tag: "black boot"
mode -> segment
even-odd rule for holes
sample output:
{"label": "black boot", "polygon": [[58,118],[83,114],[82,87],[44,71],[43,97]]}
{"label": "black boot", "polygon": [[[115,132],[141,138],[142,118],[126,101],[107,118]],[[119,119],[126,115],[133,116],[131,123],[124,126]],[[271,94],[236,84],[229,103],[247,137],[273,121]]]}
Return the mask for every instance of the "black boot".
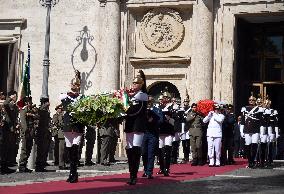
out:
{"label": "black boot", "polygon": [[260,166],[261,168],[265,167],[265,162],[266,148],[266,143],[261,143],[261,147],[260,158]]}
{"label": "black boot", "polygon": [[267,161],[267,165],[270,166],[273,164],[273,157],[274,153],[273,153],[275,146],[275,142],[271,142],[268,144],[268,148]]}
{"label": "black boot", "polygon": [[164,161],[164,176],[169,176],[170,170],[170,160],[172,147],[170,146],[165,146],[165,150]]}
{"label": "black boot", "polygon": [[251,163],[253,164],[252,168],[256,168],[257,166],[255,162],[256,158],[258,161],[257,156],[257,154],[260,154],[260,151],[258,151],[258,144],[256,143],[252,143],[251,146],[251,160],[252,162]]}
{"label": "black boot", "polygon": [[254,158],[252,161],[251,152],[251,145],[245,145],[244,148],[245,154],[248,160],[248,168],[250,168],[254,167]]}
{"label": "black boot", "polygon": [[140,164],[141,152],[141,147],[135,146],[132,149],[132,157],[133,165],[132,163],[133,167],[132,170],[133,170],[130,174],[130,180],[129,184],[131,185],[135,185],[137,181],[137,175],[139,168]]}
{"label": "black boot", "polygon": [[78,175],[77,170],[78,156],[79,146],[77,145],[72,145],[71,149],[70,166],[70,170],[69,181],[70,183],[74,183],[78,182]]}
{"label": "black boot", "polygon": [[70,170],[68,180],[67,178],[66,182],[70,182],[71,178],[71,165],[72,167],[71,162],[73,160],[72,155],[73,157],[72,152],[72,147],[65,147],[66,154],[67,152],[68,154],[68,158],[67,159],[70,164]]}
{"label": "black boot", "polygon": [[159,174],[163,174],[164,170],[164,162],[165,164],[164,159],[165,161],[164,157],[165,153],[165,148],[159,148],[159,162],[160,168],[159,172],[156,173]]}
{"label": "black boot", "polygon": [[135,177],[134,174],[134,159],[133,152],[133,148],[128,148],[130,149],[126,149],[126,152],[128,160],[129,171],[130,175],[130,180],[126,183],[130,185],[135,185],[136,183]]}

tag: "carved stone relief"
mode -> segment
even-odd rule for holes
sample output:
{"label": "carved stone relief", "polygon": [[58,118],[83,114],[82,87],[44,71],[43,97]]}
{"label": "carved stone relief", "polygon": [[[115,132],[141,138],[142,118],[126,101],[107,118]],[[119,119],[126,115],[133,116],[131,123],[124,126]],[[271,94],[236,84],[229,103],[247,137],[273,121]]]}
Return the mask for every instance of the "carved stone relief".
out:
{"label": "carved stone relief", "polygon": [[156,52],[162,53],[171,51],[177,48],[181,43],[184,36],[184,28],[183,21],[180,15],[176,10],[168,8],[158,8],[151,10],[146,14],[144,16],[141,23],[140,32],[141,37],[144,44],[149,50]]}

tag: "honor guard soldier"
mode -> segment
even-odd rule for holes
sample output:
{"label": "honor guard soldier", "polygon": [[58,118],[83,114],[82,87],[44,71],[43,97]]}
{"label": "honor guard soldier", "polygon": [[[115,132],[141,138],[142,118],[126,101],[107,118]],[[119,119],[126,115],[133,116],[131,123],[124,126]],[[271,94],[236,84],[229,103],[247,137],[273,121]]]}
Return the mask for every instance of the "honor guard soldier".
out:
{"label": "honor guard soldier", "polygon": [[256,98],[252,95],[249,99],[249,105],[242,108],[241,110],[242,116],[240,128],[241,137],[245,138],[245,153],[247,157],[248,161],[248,168],[252,168],[256,167],[255,163],[255,159],[257,154],[258,145],[260,138],[260,133],[264,135],[263,118],[263,113],[264,109],[260,106],[256,106]]}
{"label": "honor guard soldier", "polygon": [[137,181],[137,175],[139,167],[141,154],[141,149],[144,133],[146,131],[147,123],[147,105],[148,97],[146,87],[146,81],[144,73],[141,69],[138,76],[133,80],[132,88],[134,91],[134,95],[130,99],[130,105],[126,113],[126,118],[125,127],[124,131],[126,135],[126,150],[128,161],[129,166],[130,178],[129,182],[126,182],[130,185],[135,185]]}
{"label": "honor guard soldier", "polygon": [[163,121],[160,125],[159,136],[159,159],[160,169],[158,173],[156,174],[164,174],[164,176],[169,176],[170,170],[171,155],[173,138],[175,134],[174,127],[174,118],[173,120],[172,115],[171,111],[170,111],[165,108],[164,107],[163,112],[164,116]]}
{"label": "honor guard soldier", "polygon": [[189,104],[190,101],[188,96],[184,99],[183,104],[183,108],[182,106],[181,110],[183,113],[183,117],[181,129],[180,137],[182,144],[184,156],[181,163],[187,163],[189,162],[190,146],[190,136],[189,127],[186,120],[188,114],[191,110],[191,108]]}
{"label": "honor guard soldier", "polygon": [[276,143],[278,138],[279,138],[278,116],[278,114],[277,110],[272,109],[271,106],[271,101],[267,98],[264,103],[265,109],[265,114],[267,117],[267,128],[268,140],[267,159],[267,165],[270,166],[272,165],[274,157],[275,157],[277,153],[276,152],[277,147]]}
{"label": "honor guard soldier", "polygon": [[64,112],[64,116],[63,120],[64,124],[63,128],[64,138],[65,136],[66,149],[68,149],[69,154],[70,168],[69,178],[65,182],[74,183],[78,182],[78,175],[77,171],[79,146],[81,141],[85,126],[78,122],[71,122],[72,118],[71,114],[70,113],[67,108],[69,104],[76,101],[80,96],[80,85],[81,81],[80,77],[80,73],[77,69],[75,72],[75,76],[76,77],[71,80],[71,91],[66,93],[67,94],[61,94],[60,97],[59,97],[62,103]]}

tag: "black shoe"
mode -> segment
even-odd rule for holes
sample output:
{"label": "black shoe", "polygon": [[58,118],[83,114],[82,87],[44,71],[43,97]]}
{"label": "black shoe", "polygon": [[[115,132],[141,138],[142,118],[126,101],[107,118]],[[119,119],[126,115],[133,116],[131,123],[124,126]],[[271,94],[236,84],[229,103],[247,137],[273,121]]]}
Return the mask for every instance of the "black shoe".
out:
{"label": "black shoe", "polygon": [[38,167],[38,169],[36,166],[35,171],[36,172],[48,172],[48,170],[46,170],[46,169],[42,167]]}
{"label": "black shoe", "polygon": [[127,184],[132,185],[136,185],[137,181],[137,179],[135,178],[130,178],[130,181],[127,182]]}
{"label": "black shoe", "polygon": [[198,166],[204,166],[204,163],[202,162],[198,162]]}
{"label": "black shoe", "polygon": [[151,175],[147,175],[147,179],[152,179],[155,178]]}
{"label": "black shoe", "polygon": [[34,171],[26,167],[20,167],[19,169],[19,173],[30,173]]}
{"label": "black shoe", "polygon": [[110,164],[108,163],[101,163],[101,165],[106,166],[110,166]]}
{"label": "black shoe", "polygon": [[143,178],[147,177],[147,174],[145,173],[144,172],[142,176]]}
{"label": "black shoe", "polygon": [[165,175],[163,176],[169,176],[169,170],[166,169],[163,174]]}
{"label": "black shoe", "polygon": [[70,177],[68,182],[71,183],[77,183],[78,181],[78,173],[74,173],[76,174],[71,174],[71,177]]}
{"label": "black shoe", "polygon": [[89,162],[85,162],[85,166],[92,166],[97,164],[91,161],[87,161]]}
{"label": "black shoe", "polygon": [[191,163],[191,166],[197,166],[197,164],[198,163],[195,162]]}
{"label": "black shoe", "polygon": [[51,166],[49,163],[45,162],[44,165],[47,166]]}
{"label": "black shoe", "polygon": [[16,170],[11,169],[7,167],[1,167],[1,174],[9,174],[17,172],[16,171]]}
{"label": "black shoe", "polygon": [[214,167],[214,165],[209,165],[209,167]]}

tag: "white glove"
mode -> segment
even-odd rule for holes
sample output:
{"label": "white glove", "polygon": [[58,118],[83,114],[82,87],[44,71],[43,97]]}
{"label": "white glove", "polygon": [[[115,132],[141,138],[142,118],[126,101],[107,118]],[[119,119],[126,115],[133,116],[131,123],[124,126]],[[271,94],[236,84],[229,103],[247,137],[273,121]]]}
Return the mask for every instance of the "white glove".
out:
{"label": "white glove", "polygon": [[280,137],[279,132],[279,128],[277,127],[275,127],[276,138],[279,138]]}
{"label": "white glove", "polygon": [[244,125],[240,125],[240,134],[243,139],[245,136],[243,131],[244,129]]}

